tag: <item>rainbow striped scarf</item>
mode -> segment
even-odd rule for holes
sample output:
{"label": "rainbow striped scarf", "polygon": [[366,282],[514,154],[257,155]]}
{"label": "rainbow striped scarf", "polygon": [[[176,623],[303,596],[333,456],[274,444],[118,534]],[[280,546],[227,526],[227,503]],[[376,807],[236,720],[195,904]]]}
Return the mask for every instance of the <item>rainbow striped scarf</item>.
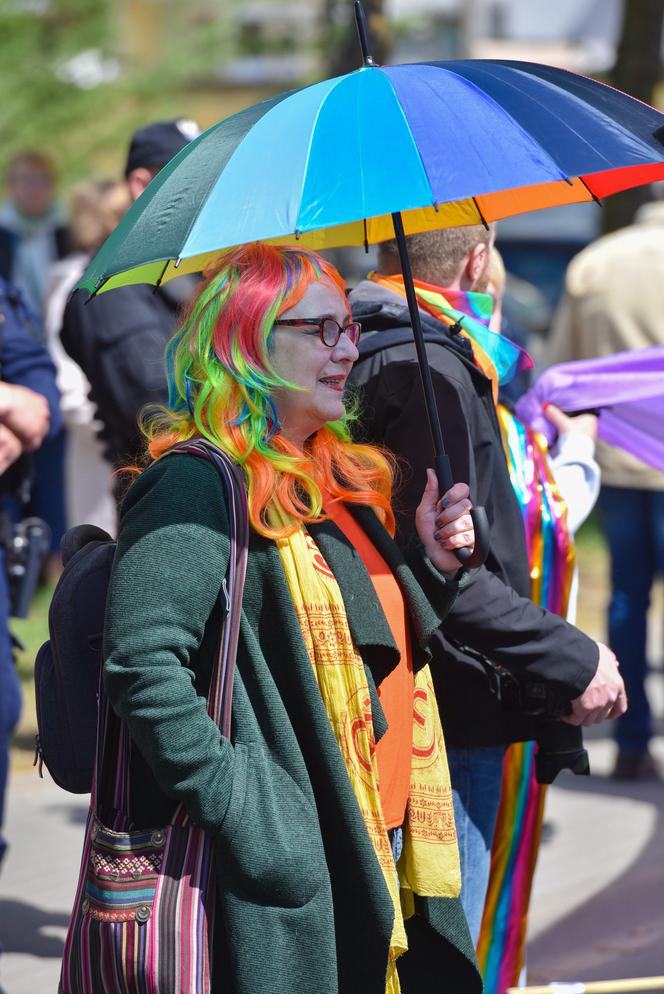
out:
{"label": "rainbow striped scarf", "polygon": [[[524,961],[528,908],[541,835],[546,789],[536,782],[534,772],[535,742],[511,745],[504,759],[502,792],[493,843],[490,878],[477,954],[485,985],[485,994],[503,994],[508,987],[518,984]],[[548,460],[546,441],[500,405],[498,415],[512,484],[522,509],[530,568],[532,601],[564,617],[566,613],[575,560],[573,543],[566,522],[566,506],[557,489]]]}
{"label": "rainbow striped scarf", "polygon": [[[415,279],[414,284],[419,308],[449,327],[454,326],[460,335],[470,342],[475,363],[492,382],[494,398],[497,402],[499,386],[506,384],[518,373],[533,367],[531,357],[522,349],[507,338],[493,331],[488,327],[493,307],[493,297],[485,293],[445,290]],[[405,298],[404,284],[402,275],[386,276],[370,273],[369,280]]]}

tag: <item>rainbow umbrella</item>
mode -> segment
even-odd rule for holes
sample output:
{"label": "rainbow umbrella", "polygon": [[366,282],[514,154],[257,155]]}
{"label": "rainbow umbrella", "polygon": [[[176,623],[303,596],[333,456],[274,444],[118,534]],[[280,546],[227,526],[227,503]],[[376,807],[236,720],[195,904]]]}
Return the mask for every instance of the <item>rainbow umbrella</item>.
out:
{"label": "rainbow umbrella", "polygon": [[[160,284],[182,274],[201,270],[225,248],[256,240],[299,243],[317,249],[374,243],[396,236],[423,383],[441,493],[452,483],[433,391],[404,235],[438,228],[482,223],[545,207],[599,199],[613,192],[664,178],[664,115],[609,87],[567,71],[530,63],[475,60],[378,67],[370,56],[361,2],[354,3],[364,65],[358,71],[273,97],[220,122],[191,142],[157,175],[89,265],[79,285],[94,294],[133,282]],[[477,549],[466,565],[479,565],[487,553],[488,527],[480,509],[473,509]]]}
{"label": "rainbow umbrella", "polygon": [[596,200],[616,192],[664,178],[664,115],[617,90],[565,70],[523,62],[470,60],[380,67],[367,64],[355,72],[273,97],[214,125],[186,146],[153,180],[91,262],[79,285],[94,293],[135,282],[159,284],[184,273],[199,271],[224,248],[254,240],[295,241],[315,249],[375,243],[395,236],[393,214],[400,212],[406,234],[443,227],[483,223],[546,207]]}

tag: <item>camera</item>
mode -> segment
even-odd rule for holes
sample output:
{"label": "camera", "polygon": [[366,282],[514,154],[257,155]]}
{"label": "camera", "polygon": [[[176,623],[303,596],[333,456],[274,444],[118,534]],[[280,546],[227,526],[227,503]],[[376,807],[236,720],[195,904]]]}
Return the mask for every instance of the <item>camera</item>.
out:
{"label": "camera", "polygon": [[9,613],[11,617],[22,618],[26,617],[38,584],[44,560],[50,548],[51,532],[45,521],[35,517],[28,517],[17,523],[13,522],[8,514],[3,512],[0,516],[0,542],[4,550],[9,594]]}
{"label": "camera", "polygon": [[562,717],[569,712],[569,705],[550,686],[536,682],[520,682],[505,668],[488,662],[496,678],[496,692],[504,709],[532,716],[537,719],[535,737],[538,747],[535,757],[535,773],[537,782],[541,784],[551,784],[562,770],[568,769],[576,775],[589,775],[590,769],[588,753],[584,747],[581,728],[561,721]]}
{"label": "camera", "polygon": [[480,665],[487,676],[493,691],[505,710],[530,716],[535,719],[535,740],[538,747],[535,757],[535,774],[537,782],[543,785],[551,784],[562,770],[568,769],[576,775],[589,775],[590,767],[588,753],[584,747],[581,728],[560,720],[570,709],[569,702],[547,683],[532,681],[520,681],[506,668],[497,664],[473,649],[454,640],[449,640],[457,649]]}

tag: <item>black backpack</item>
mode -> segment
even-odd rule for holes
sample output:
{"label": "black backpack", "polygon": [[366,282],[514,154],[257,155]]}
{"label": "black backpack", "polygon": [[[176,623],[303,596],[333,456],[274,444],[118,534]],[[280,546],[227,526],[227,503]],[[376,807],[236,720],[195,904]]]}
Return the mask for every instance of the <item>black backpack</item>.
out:
{"label": "black backpack", "polygon": [[95,755],[97,719],[97,701],[106,597],[116,544],[106,532],[92,525],[81,525],[66,532],[61,543],[63,571],[56,586],[49,610],[48,622],[50,639],[41,646],[36,657],[34,671],[38,730],[35,761],[39,760],[39,773],[44,762],[54,781],[63,788],[74,793],[90,793]]}
{"label": "black backpack", "polygon": [[[56,784],[71,793],[90,793],[96,752],[97,709],[106,600],[116,543],[104,530],[91,525],[81,525],[67,531],[61,542],[63,571],[57,583],[49,610],[49,640],[42,645],[36,657],[34,671],[38,733],[36,739],[35,765],[39,764],[40,777],[44,763]],[[238,469],[214,446],[203,439],[176,445],[170,452],[178,451],[208,459],[217,467],[229,500],[237,500],[237,494],[243,487]],[[219,597],[225,609],[227,595],[222,588]],[[236,494],[227,492],[232,487]]]}

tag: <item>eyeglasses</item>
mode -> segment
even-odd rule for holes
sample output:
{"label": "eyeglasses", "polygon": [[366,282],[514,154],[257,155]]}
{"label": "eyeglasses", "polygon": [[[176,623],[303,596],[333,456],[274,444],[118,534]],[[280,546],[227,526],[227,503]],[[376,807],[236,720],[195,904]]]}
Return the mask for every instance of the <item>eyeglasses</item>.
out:
{"label": "eyeglasses", "polygon": [[277,319],[274,326],[302,327],[309,326],[318,328],[320,339],[327,347],[334,348],[338,343],[342,333],[346,334],[354,346],[358,345],[361,333],[361,324],[357,322],[351,322],[344,326],[340,325],[335,319],[328,318],[318,320],[312,319]]}

